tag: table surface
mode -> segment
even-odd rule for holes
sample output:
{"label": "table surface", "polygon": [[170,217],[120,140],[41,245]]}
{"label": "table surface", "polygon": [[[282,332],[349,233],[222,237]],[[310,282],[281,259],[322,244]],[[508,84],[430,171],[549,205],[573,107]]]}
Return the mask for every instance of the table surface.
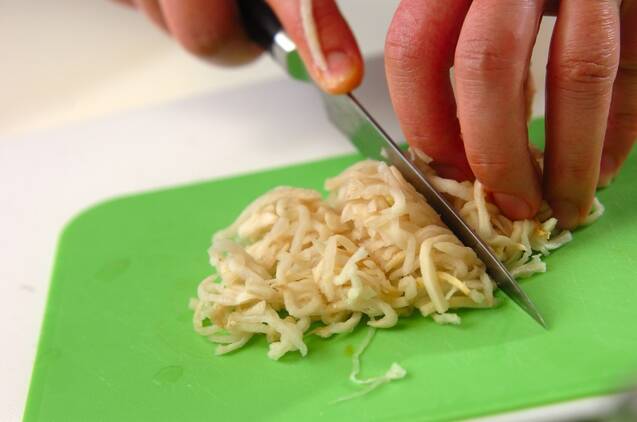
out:
{"label": "table surface", "polygon": [[[108,2],[24,0],[20,2],[1,2],[3,18],[0,27],[0,39],[16,41],[2,46],[0,89],[5,100],[0,103],[0,276],[0,335],[5,339],[0,364],[0,421],[20,420],[22,413],[43,313],[57,236],[66,222],[81,210],[99,201],[113,196],[309,160],[350,151],[345,143],[320,139],[319,134],[305,136],[302,143],[287,139],[280,142],[294,142],[294,148],[265,148],[259,137],[259,124],[244,125],[241,136],[226,146],[225,154],[214,154],[215,146],[210,144],[210,154],[201,154],[202,138],[184,136],[180,143],[143,139],[135,145],[101,139],[83,139],[67,134],[88,133],[113,121],[126,121],[130,116],[151,116],[154,109],[188,103],[188,98],[206,96],[213,98],[281,80],[281,71],[265,57],[238,69],[213,67],[183,52],[167,37],[131,11]],[[340,3],[358,38],[366,58],[381,55],[385,32],[378,29],[388,25],[398,1],[370,2],[366,0],[349,0]],[[613,398],[598,398],[494,417],[489,420],[535,420],[601,412],[613,403]],[[533,71],[540,87],[543,82],[542,72],[551,26],[550,19],[542,28],[535,54]],[[215,136],[235,135],[236,127],[229,123],[220,126]],[[543,98],[540,94],[535,102],[534,114],[543,114]],[[261,121],[274,112],[269,111],[260,116]],[[245,157],[240,161],[226,159],[234,156]]]}

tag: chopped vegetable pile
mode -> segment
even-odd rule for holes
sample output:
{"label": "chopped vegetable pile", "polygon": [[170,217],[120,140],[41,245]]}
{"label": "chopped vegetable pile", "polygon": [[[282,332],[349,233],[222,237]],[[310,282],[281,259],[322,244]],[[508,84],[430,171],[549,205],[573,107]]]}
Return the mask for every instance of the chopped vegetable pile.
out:
{"label": "chopped vegetable pile", "polygon": [[[494,284],[472,249],[465,247],[443,223],[435,212],[395,168],[381,162],[363,160],[325,183],[330,196],[325,200],[318,191],[286,187],[276,188],[254,201],[230,227],[215,234],[208,254],[218,273],[202,281],[192,302],[195,330],[217,344],[217,355],[239,349],[254,335],[265,335],[269,343],[268,357],[276,359],[291,351],[308,352],[303,336],[312,334],[324,337],[351,331],[363,320],[371,327],[386,328],[394,326],[399,318],[416,310],[442,324],[459,324],[461,319],[451,310],[459,308],[488,308],[494,306]],[[493,249],[515,276],[522,277],[547,270],[540,257],[571,240],[569,231],[557,232],[555,219],[546,205],[535,220],[510,221],[490,202],[480,183],[460,182],[436,176],[420,153],[415,159],[434,186],[448,198],[466,220]],[[603,209],[597,201],[593,216],[600,215]]]}

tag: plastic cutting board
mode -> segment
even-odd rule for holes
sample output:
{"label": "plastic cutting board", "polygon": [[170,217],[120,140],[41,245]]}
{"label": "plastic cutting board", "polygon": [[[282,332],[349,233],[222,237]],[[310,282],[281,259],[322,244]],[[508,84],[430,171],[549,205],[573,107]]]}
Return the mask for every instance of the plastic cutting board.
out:
{"label": "plastic cutting board", "polygon": [[[397,327],[379,332],[363,358],[363,377],[383,372],[396,360],[409,372],[407,377],[362,398],[338,404],[329,403],[356,390],[348,381],[352,350],[363,339],[365,328],[327,340],[308,338],[309,354],[305,359],[292,352],[277,362],[267,359],[264,339],[253,340],[239,352],[220,357],[213,355],[214,345],[192,332],[188,299],[195,295],[198,282],[211,272],[206,252],[212,232],[228,225],[254,197],[279,184],[320,188],[325,178],[336,174],[361,157],[347,156],[118,199],[93,207],[70,222],[61,236],[25,416],[25,421],[193,421],[197,420],[242,421],[330,420],[341,421],[450,420],[618,391],[637,371],[637,205],[637,157],[634,153],[612,188],[598,192],[608,211],[600,222],[576,232],[574,242],[546,258],[550,272],[529,278],[522,284],[551,326],[545,331],[505,298],[497,309],[460,311],[462,326],[440,326],[417,315],[400,321]],[[535,124],[535,133],[541,133],[541,125]]]}

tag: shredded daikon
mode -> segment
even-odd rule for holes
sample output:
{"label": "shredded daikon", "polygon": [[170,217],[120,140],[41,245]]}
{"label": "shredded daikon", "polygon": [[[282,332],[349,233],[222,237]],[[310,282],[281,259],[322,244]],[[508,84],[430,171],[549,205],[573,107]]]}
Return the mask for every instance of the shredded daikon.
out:
{"label": "shredded daikon", "polygon": [[601,203],[595,196],[591,211],[582,224],[587,225],[591,224],[601,217],[605,211],[605,207]]}
{"label": "shredded daikon", "polygon": [[[396,169],[382,162],[364,161],[351,166],[340,175],[326,181],[327,200],[317,191],[285,187],[274,189],[253,202],[230,227],[215,234],[209,252],[211,262],[218,274],[201,281],[194,302],[194,330],[218,344],[217,355],[243,347],[255,335],[264,334],[269,344],[268,356],[275,360],[292,350],[304,356],[308,351],[303,336],[314,334],[324,337],[351,331],[364,319],[370,327],[385,328],[394,326],[400,318],[416,310],[442,324],[458,324],[460,319],[451,309],[493,307],[496,303],[493,293],[495,286],[472,249],[465,247],[442,222],[437,214]],[[513,274],[520,277],[547,270],[540,257],[572,239],[568,231],[559,232],[547,206],[543,207],[536,220],[511,221],[499,212],[479,183],[459,182],[438,177],[428,164],[425,154],[415,154],[416,163],[473,228],[477,230]],[[602,206],[597,202],[591,218],[601,214]]]}
{"label": "shredded daikon", "polygon": [[433,317],[434,321],[440,324],[449,324],[458,325],[462,322],[460,318],[457,314],[453,313],[444,313],[442,314],[434,314]]}
{"label": "shredded daikon", "polygon": [[299,3],[301,22],[304,32],[305,37],[312,60],[320,71],[325,72],[327,69],[327,65],[325,57],[322,50],[318,33],[313,13],[313,7],[312,0],[300,0]]}
{"label": "shredded daikon", "polygon": [[407,373],[405,369],[396,362],[392,363],[389,369],[383,375],[364,379],[359,378],[358,375],[360,372],[360,357],[367,348],[375,334],[375,328],[369,328],[367,333],[363,341],[355,351],[352,357],[352,370],[349,378],[352,383],[359,385],[364,385],[368,386],[355,393],[336,399],[331,403],[336,403],[349,400],[363,396],[382,385],[405,377]]}

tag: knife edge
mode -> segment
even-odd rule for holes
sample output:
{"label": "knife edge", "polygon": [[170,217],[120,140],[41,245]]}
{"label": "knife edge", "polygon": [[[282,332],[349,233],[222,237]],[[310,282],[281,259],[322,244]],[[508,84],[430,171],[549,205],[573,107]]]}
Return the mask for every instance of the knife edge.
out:
{"label": "knife edge", "polygon": [[440,216],[442,220],[464,245],[471,248],[485,265],[486,269],[498,287],[540,325],[547,329],[546,323],[534,304],[502,262],[497,257],[491,248],[468,224],[457,212],[442,194],[438,192],[406,154],[378,123],[353,93],[337,96],[324,93],[322,95],[328,116],[332,123],[343,132],[363,155],[369,158],[387,162],[397,168],[406,180],[412,184],[417,191],[423,195],[428,203]]}

